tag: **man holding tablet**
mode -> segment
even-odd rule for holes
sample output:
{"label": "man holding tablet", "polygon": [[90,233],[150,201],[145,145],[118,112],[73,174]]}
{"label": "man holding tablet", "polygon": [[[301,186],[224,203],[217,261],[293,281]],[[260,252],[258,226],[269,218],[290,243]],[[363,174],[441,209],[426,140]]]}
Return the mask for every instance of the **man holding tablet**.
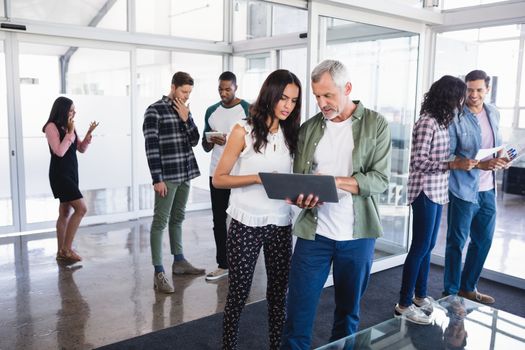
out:
{"label": "man holding tablet", "polygon": [[228,275],[228,264],[226,250],[226,242],[227,230],[226,221],[227,217],[226,210],[228,206],[230,194],[230,189],[218,189],[213,186],[212,179],[217,164],[224,150],[224,146],[226,142],[226,136],[237,122],[247,117],[249,107],[249,103],[236,97],[237,84],[235,74],[226,70],[219,77],[219,85],[218,90],[221,101],[209,107],[206,112],[205,117],[205,126],[202,141],[202,146],[206,152],[212,151],[209,174],[209,183],[213,217],[213,228],[216,246],[216,259],[218,266],[216,270],[211,272],[206,275],[206,280],[215,280]]}
{"label": "man holding tablet", "polygon": [[350,95],[352,88],[346,68],[340,61],[327,60],[320,63],[311,74],[312,89],[321,112],[308,120],[300,128],[297,150],[294,161],[294,173],[331,175],[335,177],[339,201],[335,203],[325,203],[318,205],[317,193],[300,195],[294,203],[302,208],[293,228],[293,233],[298,237],[292,258],[287,301],[287,318],[283,336],[282,349],[309,349],[313,324],[320,294],[333,264],[333,278],[335,290],[335,317],[330,341],[344,337],[357,331],[359,322],[359,304],[367,285],[373,258],[375,239],[383,234],[378,211],[378,195],[387,189],[390,175],[391,138],[388,123],[380,114],[364,107],[361,102],[351,100]]}

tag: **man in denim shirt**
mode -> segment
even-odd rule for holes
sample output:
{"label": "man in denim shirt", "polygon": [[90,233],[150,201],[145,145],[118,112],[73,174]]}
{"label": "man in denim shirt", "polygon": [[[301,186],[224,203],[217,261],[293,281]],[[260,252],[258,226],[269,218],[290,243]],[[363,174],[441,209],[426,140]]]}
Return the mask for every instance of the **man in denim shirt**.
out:
{"label": "man in denim shirt", "polygon": [[[459,170],[450,170],[449,187],[448,226],[445,257],[444,290],[444,295],[455,294],[485,304],[494,304],[494,297],[477,292],[477,284],[492,242],[496,217],[495,186],[495,170],[502,169],[509,160],[491,155],[480,161],[471,171]],[[449,128],[451,154],[457,157],[473,159],[476,155],[479,149],[495,147],[501,145],[501,138],[499,132],[499,113],[495,107],[484,103],[484,97],[489,91],[489,85],[490,79],[484,71],[474,70],[466,75],[467,93],[466,105],[461,116],[457,116]],[[463,270],[461,271],[463,247],[469,234],[471,239],[468,249]]]}

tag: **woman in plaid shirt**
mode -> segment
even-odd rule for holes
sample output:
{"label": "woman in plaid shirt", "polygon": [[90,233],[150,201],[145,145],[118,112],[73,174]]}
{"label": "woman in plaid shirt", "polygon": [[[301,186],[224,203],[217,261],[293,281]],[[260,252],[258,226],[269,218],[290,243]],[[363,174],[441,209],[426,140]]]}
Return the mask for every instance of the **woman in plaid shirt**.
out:
{"label": "woman in plaid shirt", "polygon": [[448,202],[448,183],[449,169],[459,169],[470,170],[478,161],[459,158],[449,162],[449,139],[448,126],[458,112],[462,110],[462,105],[466,95],[466,84],[460,79],[446,75],[433,83],[429,91],[425,94],[420,113],[420,117],[415,124],[412,133],[412,144],[408,185],[408,202],[412,206],[413,216],[413,236],[409,252],[404,264],[402,282],[399,300],[394,312],[396,317],[404,316],[410,321],[420,324],[427,324],[431,323],[432,301],[427,295],[427,280],[430,264],[431,252],[435,244],[439,228],[442,210],[442,206]]}

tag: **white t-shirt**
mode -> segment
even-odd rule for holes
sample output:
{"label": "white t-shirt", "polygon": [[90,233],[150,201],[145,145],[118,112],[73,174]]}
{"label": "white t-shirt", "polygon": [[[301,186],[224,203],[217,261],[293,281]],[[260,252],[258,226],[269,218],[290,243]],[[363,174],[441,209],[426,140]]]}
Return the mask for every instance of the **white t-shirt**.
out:
{"label": "white t-shirt", "polygon": [[[269,199],[262,184],[255,184],[247,186],[231,189],[230,202],[227,212],[232,218],[248,226],[256,227],[269,225],[286,226],[291,224],[291,206],[283,200],[279,200]],[[284,135],[280,127],[276,133],[268,135],[268,143],[266,147],[261,149],[261,153],[255,152],[253,145],[253,139],[251,133],[252,127],[244,120],[237,123],[246,129],[245,141],[246,147],[240,155],[231,174],[234,175],[249,175],[264,172],[291,173],[292,169],[292,158],[285,142]]]}
{"label": "white t-shirt", "polygon": [[[338,123],[327,121],[325,131],[315,150],[314,157],[314,172],[326,175],[341,176],[349,177],[353,173],[352,164],[352,153],[354,146],[352,130],[352,121],[349,117],[347,120]],[[340,241],[349,240],[353,239],[353,227],[354,219],[352,193],[338,189],[339,203],[325,203],[318,208],[317,229],[316,233],[333,240]]]}
{"label": "white t-shirt", "polygon": [[[494,137],[492,129],[485,109],[483,108],[479,114],[476,114],[481,130],[481,148],[485,149],[494,147]],[[479,192],[486,191],[490,190],[494,188],[493,173],[492,171],[479,170]],[[491,155],[481,160],[483,161],[492,159],[494,157]]]}
{"label": "white t-shirt", "polygon": [[[231,107],[224,107],[220,102],[210,107],[207,111],[206,120],[211,130],[221,132],[225,134],[229,134],[233,126],[239,121],[247,117],[248,102],[241,100],[241,102]],[[215,144],[212,150],[210,165],[210,176],[213,176],[215,169],[224,150],[225,146],[222,146]]]}

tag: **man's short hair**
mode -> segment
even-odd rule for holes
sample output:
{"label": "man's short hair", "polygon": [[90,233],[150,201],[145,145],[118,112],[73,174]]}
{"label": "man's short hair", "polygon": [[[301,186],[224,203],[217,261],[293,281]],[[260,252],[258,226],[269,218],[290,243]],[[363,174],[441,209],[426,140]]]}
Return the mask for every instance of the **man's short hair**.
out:
{"label": "man's short hair", "polygon": [[311,74],[311,80],[315,83],[319,81],[324,73],[328,72],[335,83],[337,87],[343,88],[350,80],[348,72],[344,64],[337,60],[324,60],[316,66],[313,70]]}
{"label": "man's short hair", "polygon": [[490,82],[490,78],[486,73],[485,71],[481,70],[474,70],[470,72],[465,76],[465,82],[473,81],[478,80],[484,80],[487,87],[488,87]]}
{"label": "man's short hair", "polygon": [[171,84],[175,86],[176,88],[185,85],[189,85],[193,86],[194,85],[194,81],[193,79],[188,73],[179,71],[180,72],[177,72],[173,75]]}
{"label": "man's short hair", "polygon": [[236,75],[233,73],[229,71],[225,71],[219,76],[219,80],[222,81],[231,81],[233,85],[237,86],[236,79]]}

